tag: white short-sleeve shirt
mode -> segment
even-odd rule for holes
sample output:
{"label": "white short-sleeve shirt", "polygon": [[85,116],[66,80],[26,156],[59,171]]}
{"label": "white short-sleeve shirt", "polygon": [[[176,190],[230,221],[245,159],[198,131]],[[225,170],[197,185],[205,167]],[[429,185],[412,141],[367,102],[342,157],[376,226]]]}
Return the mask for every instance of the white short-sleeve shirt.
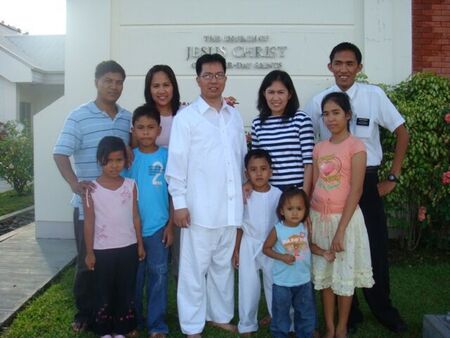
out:
{"label": "white short-sleeve shirt", "polygon": [[[380,165],[383,154],[380,141],[379,126],[383,127],[392,132],[406,121],[404,119],[380,87],[374,85],[364,84],[355,82],[346,92],[350,98],[353,115],[350,124],[350,132],[364,142],[367,152],[367,166],[376,166]],[[319,140],[329,139],[330,133],[324,124],[321,115],[321,104],[323,97],[332,92],[343,92],[338,86],[334,85],[318,94],[305,106],[304,111],[311,117],[316,135]]]}

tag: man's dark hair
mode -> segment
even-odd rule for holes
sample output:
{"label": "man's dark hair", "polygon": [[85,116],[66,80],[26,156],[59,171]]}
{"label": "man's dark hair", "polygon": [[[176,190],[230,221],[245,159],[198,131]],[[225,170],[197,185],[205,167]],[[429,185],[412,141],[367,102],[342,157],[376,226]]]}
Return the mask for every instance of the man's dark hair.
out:
{"label": "man's dark hair", "polygon": [[213,54],[205,54],[199,57],[196,62],[196,70],[197,76],[200,76],[202,69],[203,64],[212,63],[219,63],[222,65],[224,73],[226,73],[226,62],[225,58],[221,55],[217,53]]}
{"label": "man's dark hair", "polygon": [[153,106],[147,103],[138,107],[134,110],[132,118],[132,123],[134,127],[136,120],[143,116],[145,116],[152,119],[156,121],[159,126],[160,124],[160,114],[157,109]]}
{"label": "man's dark hair", "polygon": [[329,58],[330,56],[330,63],[332,63],[336,53],[343,51],[349,51],[353,52],[356,58],[358,65],[361,64],[362,60],[362,54],[359,48],[355,45],[349,42],[342,42],[334,47],[331,52]]}
{"label": "man's dark hair", "polygon": [[107,73],[111,72],[112,73],[120,73],[122,76],[124,81],[126,77],[126,76],[125,72],[122,66],[115,61],[113,60],[109,60],[107,61],[103,61],[96,66],[95,73],[95,79],[97,80],[101,77]]}
{"label": "man's dark hair", "polygon": [[253,149],[249,151],[248,151],[244,159],[245,168],[248,169],[248,166],[251,159],[256,158],[261,158],[266,159],[266,160],[271,168],[272,164],[272,159],[270,155],[266,150],[262,149]]}
{"label": "man's dark hair", "polygon": [[146,103],[152,105],[150,106],[155,106],[155,103],[152,97],[151,92],[151,83],[154,75],[158,72],[162,72],[166,74],[173,87],[173,95],[171,101],[171,105],[172,113],[173,117],[177,112],[180,106],[180,95],[176,77],[172,69],[167,65],[155,65],[146,73],[144,93]]}

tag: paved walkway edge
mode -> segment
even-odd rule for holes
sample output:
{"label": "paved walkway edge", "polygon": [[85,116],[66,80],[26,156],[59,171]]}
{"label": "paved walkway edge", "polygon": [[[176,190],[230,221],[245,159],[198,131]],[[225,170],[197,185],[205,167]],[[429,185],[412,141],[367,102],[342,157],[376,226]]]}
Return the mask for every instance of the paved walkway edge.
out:
{"label": "paved walkway edge", "polygon": [[0,216],[0,221],[2,221],[14,216],[30,211],[34,209],[34,205],[28,207],[11,213],[4,215]]}
{"label": "paved walkway edge", "polygon": [[19,311],[24,307],[30,299],[38,293],[43,291],[68,265],[72,263],[76,255],[75,241],[71,239],[35,239],[35,224],[31,223],[4,235],[0,237],[0,327],[9,325]]}

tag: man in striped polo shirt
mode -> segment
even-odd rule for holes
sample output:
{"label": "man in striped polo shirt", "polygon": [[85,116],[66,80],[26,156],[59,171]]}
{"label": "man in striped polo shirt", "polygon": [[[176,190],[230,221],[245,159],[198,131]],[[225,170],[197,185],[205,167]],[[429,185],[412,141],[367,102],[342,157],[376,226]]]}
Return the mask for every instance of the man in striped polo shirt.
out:
{"label": "man in striped polo shirt", "polygon": [[[95,100],[82,105],[71,112],[65,121],[64,126],[59,136],[53,152],[55,162],[62,176],[66,180],[74,194],[71,203],[74,207],[74,229],[78,255],[75,279],[73,292],[75,297],[77,312],[71,327],[77,332],[83,331],[88,325],[92,316],[92,301],[94,297],[93,284],[93,272],[88,270],[84,262],[85,254],[85,247],[83,229],[84,218],[81,197],[89,189],[94,189],[91,181],[96,179],[101,174],[101,169],[96,160],[96,152],[99,141],[106,136],[117,136],[123,139],[125,144],[129,144],[129,136],[131,113],[116,104],[121,95],[125,78],[125,71],[117,62],[110,60],[99,63],[95,71],[95,84],[97,91],[97,96]],[[74,169],[69,159],[72,155],[74,160]]]}

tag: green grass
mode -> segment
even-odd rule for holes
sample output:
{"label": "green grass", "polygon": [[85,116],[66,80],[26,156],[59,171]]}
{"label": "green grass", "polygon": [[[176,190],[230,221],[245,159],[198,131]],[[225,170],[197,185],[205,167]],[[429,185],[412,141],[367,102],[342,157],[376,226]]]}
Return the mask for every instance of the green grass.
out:
{"label": "green grass", "polygon": [[[409,331],[400,337],[421,337],[423,315],[433,313],[445,313],[449,310],[450,288],[448,281],[450,274],[450,263],[447,255],[441,255],[442,260],[429,258],[412,265],[408,260],[391,267],[392,300],[403,316],[409,326]],[[96,337],[92,334],[86,333],[75,335],[69,327],[75,311],[73,302],[72,289],[74,268],[70,267],[64,271],[48,289],[29,303],[24,310],[20,312],[10,326],[0,337],[5,338],[22,338],[38,337],[59,338],[70,337],[91,338]],[[390,332],[375,321],[361,297],[362,308],[365,318],[364,324],[359,327],[357,334],[351,337],[363,338],[396,337],[400,336]],[[175,292],[173,280],[170,285],[168,322],[171,332],[170,337],[183,337],[180,331],[176,315]],[[237,337],[237,335],[230,334],[206,326],[203,336],[216,338]],[[257,337],[271,337],[266,327],[258,332]],[[261,315],[265,314],[264,306],[261,306]],[[143,331],[139,337],[147,337]],[[319,306],[318,313],[321,318],[321,311]]]}
{"label": "green grass", "polygon": [[0,216],[3,215],[14,212],[15,211],[20,210],[29,206],[33,205],[33,194],[32,192],[25,195],[19,195],[13,190],[1,193],[0,194]]}

